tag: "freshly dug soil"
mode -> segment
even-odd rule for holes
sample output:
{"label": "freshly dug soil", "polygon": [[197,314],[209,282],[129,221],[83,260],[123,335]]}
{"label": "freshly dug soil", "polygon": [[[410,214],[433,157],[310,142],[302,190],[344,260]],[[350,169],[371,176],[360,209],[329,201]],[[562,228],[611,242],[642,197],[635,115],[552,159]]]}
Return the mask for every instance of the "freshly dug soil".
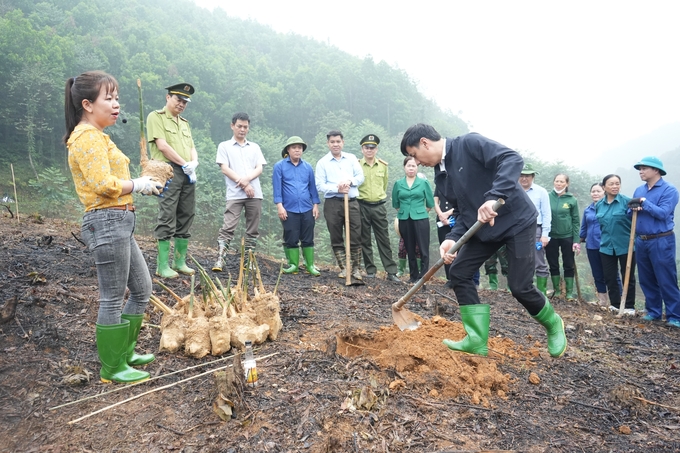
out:
{"label": "freshly dug soil", "polygon": [[[406,305],[422,320],[419,330],[401,332],[392,322],[390,306],[409,289],[407,285],[366,278],[366,286],[346,286],[334,268],[322,268],[322,276],[282,275],[277,289],[283,325],[277,336],[256,347],[259,386],[243,391],[234,418],[223,420],[213,409],[218,393],[213,370],[231,366],[236,347],[219,360],[210,355],[198,359],[185,356],[183,352],[159,352],[161,313],[148,306],[149,322],[141,329],[137,351],[156,354],[156,361],[144,367],[153,379],[134,386],[101,383],[93,331],[98,307],[97,279],[92,257],[78,240],[79,225],[52,220],[41,222],[0,218],[0,306],[17,300],[16,315],[0,326],[0,452],[167,452],[484,452],[680,452],[680,331],[660,323],[646,324],[639,318],[619,318],[594,306],[553,300],[567,327],[569,347],[562,359],[548,357],[544,331],[506,291],[480,291],[482,302],[492,304],[488,358],[451,352],[440,342],[445,338],[457,340],[465,336],[453,293],[440,282],[431,282]],[[281,263],[257,256],[266,291],[274,291]],[[137,237],[152,272],[155,268],[155,245],[152,239]],[[216,252],[190,245],[190,254],[208,267]],[[222,281],[238,276],[238,257],[230,254]],[[178,295],[189,293],[189,279],[165,280]],[[159,389],[69,425],[74,420],[154,389]],[[89,397],[93,398],[64,407],[52,408]],[[155,295],[165,295],[160,288],[154,287]]]}

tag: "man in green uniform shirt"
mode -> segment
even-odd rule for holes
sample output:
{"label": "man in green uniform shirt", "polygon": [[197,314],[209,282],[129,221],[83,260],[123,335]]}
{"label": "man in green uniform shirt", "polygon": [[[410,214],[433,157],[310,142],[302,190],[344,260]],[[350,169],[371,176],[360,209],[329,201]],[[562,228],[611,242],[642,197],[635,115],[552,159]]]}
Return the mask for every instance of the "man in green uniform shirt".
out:
{"label": "man in green uniform shirt", "polygon": [[381,159],[376,159],[380,139],[377,135],[369,134],[362,139],[360,143],[363,156],[359,161],[365,177],[364,181],[359,187],[359,194],[357,198],[359,202],[361,214],[361,232],[362,252],[367,278],[375,278],[377,268],[374,263],[371,239],[371,229],[373,231],[381,260],[389,281],[400,282],[397,276],[397,266],[392,256],[389,234],[386,206],[386,190],[388,186],[388,163]]}
{"label": "man in green uniform shirt", "polygon": [[[195,90],[190,84],[181,83],[167,88],[166,105],[163,109],[151,112],[147,119],[147,131],[150,148],[151,158],[168,163],[173,167],[173,178],[163,198],[159,198],[159,209],[158,222],[154,232],[158,242],[158,254],[156,275],[166,278],[176,278],[179,272],[191,276],[195,271],[186,265],[186,261],[189,233],[195,214],[195,206],[196,168],[198,164],[197,155],[188,121],[180,116]],[[169,265],[170,238],[174,238],[175,250],[172,269]]]}

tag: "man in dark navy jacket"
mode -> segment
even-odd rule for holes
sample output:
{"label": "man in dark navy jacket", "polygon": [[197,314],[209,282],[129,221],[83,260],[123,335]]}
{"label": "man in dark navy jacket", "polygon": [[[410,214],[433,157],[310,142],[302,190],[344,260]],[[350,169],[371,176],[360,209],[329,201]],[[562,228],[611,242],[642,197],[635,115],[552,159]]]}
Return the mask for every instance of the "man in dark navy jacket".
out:
{"label": "man in dark navy jacket", "polygon": [[[453,350],[486,356],[490,313],[489,304],[481,304],[472,277],[484,262],[502,246],[506,244],[509,264],[508,284],[513,295],[547,331],[549,354],[557,358],[566,351],[567,343],[562,318],[555,312],[547,299],[533,284],[535,261],[535,237],[537,213],[535,206],[517,182],[524,163],[522,157],[516,152],[477,133],[472,133],[453,138],[443,138],[431,125],[417,124],[406,130],[401,143],[401,153],[406,156],[413,156],[420,165],[439,168],[436,184],[458,214],[455,224],[440,247],[440,253],[446,264],[451,264],[449,274],[460,308],[462,321],[468,335],[461,341],[444,340],[444,344]],[[486,223],[456,255],[446,253],[477,220]],[[496,213],[492,207],[499,198],[506,202]]]}

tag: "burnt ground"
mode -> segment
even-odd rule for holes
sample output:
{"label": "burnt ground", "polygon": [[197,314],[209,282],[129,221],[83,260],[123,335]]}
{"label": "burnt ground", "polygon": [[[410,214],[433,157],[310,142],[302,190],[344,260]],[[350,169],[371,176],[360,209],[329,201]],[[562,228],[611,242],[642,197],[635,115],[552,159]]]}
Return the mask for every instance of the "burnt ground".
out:
{"label": "burnt ground", "polygon": [[[390,305],[406,293],[407,287],[377,279],[364,286],[347,286],[326,266],[320,279],[307,275],[283,276],[278,287],[283,328],[277,340],[257,347],[260,387],[246,390],[237,417],[224,422],[213,411],[212,404],[217,394],[211,370],[232,364],[231,351],[218,362],[211,355],[199,360],[178,354],[158,353],[156,361],[146,367],[154,379],[134,386],[100,383],[94,336],[98,294],[96,275],[91,256],[72,234],[79,235],[79,225],[51,220],[41,222],[0,218],[0,305],[17,301],[16,316],[0,326],[0,451],[33,452],[293,452],[472,452],[495,451],[530,452],[680,452],[680,332],[659,324],[645,324],[638,318],[618,318],[592,305],[552,301],[566,322],[569,347],[562,359],[547,356],[544,331],[507,292],[480,291],[483,301],[492,304],[490,353],[487,359],[450,352],[440,343],[443,337],[459,339],[463,334],[452,292],[434,281],[408,303],[410,310],[424,319],[419,330],[400,332],[392,322]],[[138,351],[153,352],[158,350],[161,313],[148,307],[149,325],[141,330]],[[259,256],[266,289],[273,291],[281,264]],[[154,242],[148,238],[138,238],[151,270],[155,270]],[[153,389],[161,389],[74,423],[69,422]],[[192,248],[193,255],[207,266],[214,257],[212,250]],[[188,293],[189,279],[168,282],[181,296]],[[111,391],[116,391],[61,408],[54,407]],[[235,275],[237,258],[231,256],[228,270]],[[166,301],[166,294],[156,285],[154,292]]]}

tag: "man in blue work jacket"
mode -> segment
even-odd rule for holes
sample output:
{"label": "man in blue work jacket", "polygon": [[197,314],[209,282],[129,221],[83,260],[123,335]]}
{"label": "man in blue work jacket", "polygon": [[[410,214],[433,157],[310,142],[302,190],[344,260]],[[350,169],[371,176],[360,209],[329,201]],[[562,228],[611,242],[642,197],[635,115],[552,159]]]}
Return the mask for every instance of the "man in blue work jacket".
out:
{"label": "man in blue work jacket", "polygon": [[664,301],[666,306],[666,320],[668,326],[680,328],[680,290],[678,286],[676,262],[676,244],[674,230],[674,212],[679,200],[678,190],[662,178],[666,173],[661,160],[653,156],[647,156],[633,166],[639,171],[640,179],[646,183],[635,190],[633,199],[629,202],[629,207],[637,212],[635,247],[638,270],[639,282],[645,296],[646,314],[643,319],[649,321],[661,321]]}

